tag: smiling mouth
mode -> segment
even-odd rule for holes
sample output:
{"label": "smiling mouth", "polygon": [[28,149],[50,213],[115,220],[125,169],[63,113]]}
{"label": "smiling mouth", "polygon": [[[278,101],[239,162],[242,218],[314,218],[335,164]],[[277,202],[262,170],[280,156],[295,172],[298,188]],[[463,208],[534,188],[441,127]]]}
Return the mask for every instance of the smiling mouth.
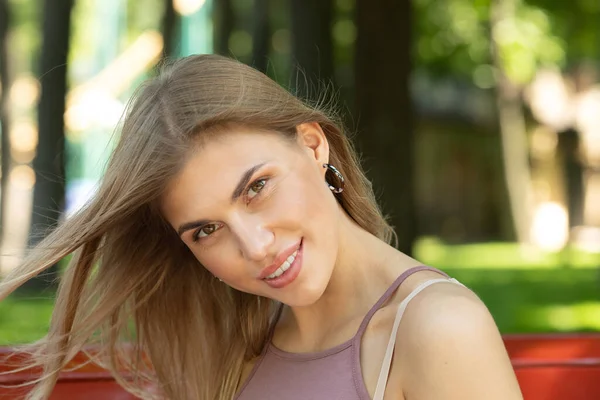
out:
{"label": "smiling mouth", "polygon": [[276,278],[280,276],[288,270],[291,266],[295,260],[299,250],[298,248],[296,251],[287,258],[275,272],[265,278],[264,279],[264,280],[268,280]]}
{"label": "smiling mouth", "polygon": [[282,262],[278,268],[269,275],[261,279],[266,283],[266,284],[275,289],[280,289],[285,287],[294,282],[299,275],[303,264],[304,244],[304,240],[301,238],[300,243],[293,253],[292,253]]}

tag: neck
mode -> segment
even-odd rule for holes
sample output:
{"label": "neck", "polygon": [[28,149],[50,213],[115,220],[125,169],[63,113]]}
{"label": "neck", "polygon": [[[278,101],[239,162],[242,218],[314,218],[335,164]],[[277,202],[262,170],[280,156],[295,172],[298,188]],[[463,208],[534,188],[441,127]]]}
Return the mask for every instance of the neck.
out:
{"label": "neck", "polygon": [[286,308],[280,320],[283,342],[295,344],[285,346],[309,351],[320,348],[325,339],[348,328],[358,328],[357,324],[385,291],[403,271],[418,264],[414,260],[362,229],[344,213],[340,229],[341,235],[338,256],[328,286],[318,301],[309,306]]}

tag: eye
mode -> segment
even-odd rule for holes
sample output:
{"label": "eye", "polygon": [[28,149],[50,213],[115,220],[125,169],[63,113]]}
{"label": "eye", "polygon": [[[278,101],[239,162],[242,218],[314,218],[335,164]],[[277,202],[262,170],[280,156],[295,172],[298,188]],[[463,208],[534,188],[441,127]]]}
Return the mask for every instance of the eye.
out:
{"label": "eye", "polygon": [[260,193],[265,186],[267,182],[267,179],[262,178],[253,182],[248,188],[247,195],[247,200],[251,200]]}
{"label": "eye", "polygon": [[222,227],[218,224],[207,224],[200,228],[196,231],[193,234],[193,241],[195,242],[202,238],[209,236]]}

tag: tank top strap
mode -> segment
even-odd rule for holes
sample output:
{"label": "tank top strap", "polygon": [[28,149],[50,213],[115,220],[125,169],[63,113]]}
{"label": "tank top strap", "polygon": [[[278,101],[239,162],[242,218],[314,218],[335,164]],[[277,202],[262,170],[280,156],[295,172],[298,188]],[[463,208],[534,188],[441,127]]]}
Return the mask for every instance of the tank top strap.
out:
{"label": "tank top strap", "polygon": [[408,305],[412,299],[425,289],[430,286],[437,283],[453,283],[464,287],[465,286],[454,278],[443,278],[431,279],[421,283],[405,298],[402,301],[398,307],[396,315],[388,343],[378,379],[376,389],[372,400],[383,400],[393,356],[398,330],[401,319]]}
{"label": "tank top strap", "polygon": [[373,305],[364,318],[355,336],[355,340],[360,340],[374,314],[385,304],[403,282],[409,277],[415,273],[425,270],[436,272],[448,278],[447,274],[435,268],[423,265],[410,268],[402,273],[383,294],[375,304]]}

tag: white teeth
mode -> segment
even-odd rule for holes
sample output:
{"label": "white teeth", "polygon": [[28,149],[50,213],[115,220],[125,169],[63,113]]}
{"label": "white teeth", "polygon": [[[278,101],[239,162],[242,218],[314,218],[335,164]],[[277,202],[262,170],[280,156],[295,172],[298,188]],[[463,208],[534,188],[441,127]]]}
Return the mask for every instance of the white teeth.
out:
{"label": "white teeth", "polygon": [[294,261],[297,254],[297,250],[291,255],[290,255],[274,273],[266,277],[265,279],[273,279],[279,276],[285,272],[291,265]]}
{"label": "white teeth", "polygon": [[288,268],[286,267],[285,266],[285,262],[283,266],[276,270],[275,274],[274,272],[275,277],[281,276],[280,275]]}

